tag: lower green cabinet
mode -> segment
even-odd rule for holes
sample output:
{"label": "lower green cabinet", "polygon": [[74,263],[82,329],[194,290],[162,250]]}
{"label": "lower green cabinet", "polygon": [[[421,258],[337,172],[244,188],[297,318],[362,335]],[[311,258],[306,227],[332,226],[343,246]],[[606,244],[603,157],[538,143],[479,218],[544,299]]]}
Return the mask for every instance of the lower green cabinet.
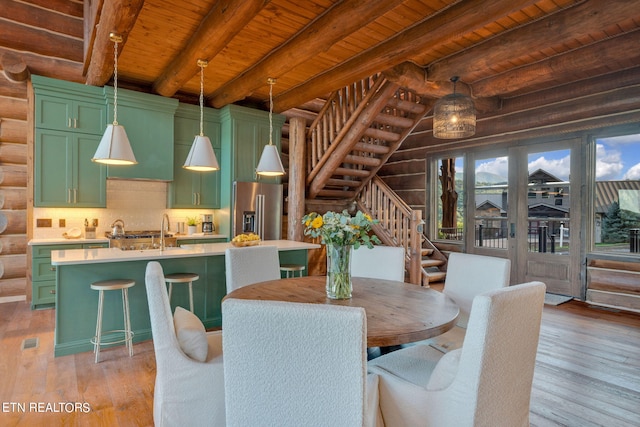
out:
{"label": "lower green cabinet", "polygon": [[199,239],[181,239],[177,240],[178,246],[190,245],[194,244],[217,243],[226,243],[228,239],[224,238],[203,238]]}
{"label": "lower green cabinet", "polygon": [[43,245],[36,245],[32,246],[32,295],[31,308],[34,309],[55,307],[56,294],[56,267],[52,266],[51,261],[51,251],[58,250],[105,248],[109,246],[108,243],[75,243],[73,244]]}

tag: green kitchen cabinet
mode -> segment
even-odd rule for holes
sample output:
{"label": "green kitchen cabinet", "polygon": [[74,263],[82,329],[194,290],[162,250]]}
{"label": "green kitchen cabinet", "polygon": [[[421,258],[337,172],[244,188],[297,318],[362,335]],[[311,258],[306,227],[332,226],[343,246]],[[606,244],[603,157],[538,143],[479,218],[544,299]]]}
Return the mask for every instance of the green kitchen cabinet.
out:
{"label": "green kitchen cabinet", "polygon": [[34,128],[56,130],[95,135],[102,135],[106,127],[106,102],[101,88],[69,82],[33,75],[32,80],[35,96],[35,113]]}
{"label": "green kitchen cabinet", "polygon": [[51,265],[51,250],[77,249],[81,249],[83,244],[62,244],[60,245],[40,245],[32,246],[32,295],[31,308],[34,309],[51,307],[55,306],[56,283],[56,267]]}
{"label": "green kitchen cabinet", "polygon": [[[220,207],[220,171],[200,172],[187,170],[182,167],[191,147],[192,146],[176,143],[174,147],[174,181],[169,185],[168,198],[168,208],[210,208],[214,209]],[[217,158],[221,156],[220,148],[213,148]]]}
{"label": "green kitchen cabinet", "polygon": [[195,244],[218,243],[226,243],[228,239],[224,238],[201,238],[197,239],[178,239],[177,242],[178,246],[191,245]]}
{"label": "green kitchen cabinet", "polygon": [[32,245],[32,295],[31,308],[34,309],[54,307],[56,294],[56,267],[52,266],[51,261],[51,251],[57,250],[108,248],[109,244],[104,242],[96,242],[92,243],[79,243],[67,244],[45,245]]}
{"label": "green kitchen cabinet", "polygon": [[106,207],[106,167],[91,161],[102,136],[44,129],[36,129],[35,136],[34,177],[34,207]]}
{"label": "green kitchen cabinet", "polygon": [[[172,181],[174,176],[173,172],[174,162],[174,114],[179,101],[176,99],[127,90],[118,89],[118,123],[124,127],[138,164],[123,166],[107,166],[107,177],[111,178],[132,179],[140,179]],[[108,106],[107,111],[108,123],[112,123],[114,114],[113,103],[114,92],[112,87],[104,86],[104,93]]]}
{"label": "green kitchen cabinet", "polygon": [[94,103],[72,100],[51,96],[42,95],[36,97],[36,103],[35,128],[50,129],[98,135],[103,133],[106,127],[106,105],[102,105]]}
{"label": "green kitchen cabinet", "polygon": [[[232,181],[257,181],[258,178],[255,171],[265,145],[269,144],[269,137],[270,129],[268,112],[232,105],[228,105],[221,110],[222,134],[223,148],[228,144],[229,151],[223,160],[224,166],[228,168]],[[273,115],[273,130],[272,141],[280,150],[281,130],[285,117],[281,115]],[[260,178],[261,182],[280,183],[280,177]]]}
{"label": "green kitchen cabinet", "polygon": [[[180,104],[175,114],[174,131],[174,181],[169,185],[168,198],[168,208],[211,208],[215,209],[220,207],[220,193],[221,171],[200,172],[187,170],[182,167],[190,150],[195,136],[200,133],[200,111],[198,106]],[[220,127],[218,110],[204,108],[203,132],[211,141],[216,157],[219,162],[221,157],[220,138]]]}

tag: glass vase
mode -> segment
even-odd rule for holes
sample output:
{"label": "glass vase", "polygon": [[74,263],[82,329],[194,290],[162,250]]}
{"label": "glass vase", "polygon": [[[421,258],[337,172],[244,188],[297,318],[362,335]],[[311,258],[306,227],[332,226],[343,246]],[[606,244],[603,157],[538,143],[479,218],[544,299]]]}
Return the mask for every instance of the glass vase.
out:
{"label": "glass vase", "polygon": [[327,258],[326,292],[329,299],[346,299],[351,298],[352,294],[351,269],[351,245],[342,245],[326,244]]}

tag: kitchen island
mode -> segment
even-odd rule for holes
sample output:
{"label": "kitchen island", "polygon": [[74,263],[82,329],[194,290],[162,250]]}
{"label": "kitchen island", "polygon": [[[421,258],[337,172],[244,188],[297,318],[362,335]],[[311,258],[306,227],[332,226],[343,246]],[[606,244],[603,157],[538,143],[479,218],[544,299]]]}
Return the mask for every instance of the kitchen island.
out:
{"label": "kitchen island", "polygon": [[[89,341],[95,333],[98,296],[96,291],[90,289],[90,284],[95,281],[123,278],[135,280],[137,285],[129,289],[130,316],[135,342],[151,339],[151,329],[144,281],[146,266],[149,261],[159,261],[165,274],[184,272],[196,273],[201,278],[193,283],[194,312],[202,321],[207,329],[221,326],[221,300],[226,294],[225,265],[225,249],[232,247],[231,243],[206,243],[159,250],[122,250],[115,248],[106,248],[59,250],[51,252],[51,263],[56,269],[56,320],[54,354],[60,356],[93,350],[93,346]],[[321,247],[316,244],[284,240],[272,240],[259,243],[278,247],[280,264],[301,264],[307,267],[307,250]],[[122,329],[122,305],[120,292],[106,292],[105,297],[105,313],[103,321],[103,331]],[[171,304],[173,309],[178,305],[189,308],[187,286],[174,286]]]}

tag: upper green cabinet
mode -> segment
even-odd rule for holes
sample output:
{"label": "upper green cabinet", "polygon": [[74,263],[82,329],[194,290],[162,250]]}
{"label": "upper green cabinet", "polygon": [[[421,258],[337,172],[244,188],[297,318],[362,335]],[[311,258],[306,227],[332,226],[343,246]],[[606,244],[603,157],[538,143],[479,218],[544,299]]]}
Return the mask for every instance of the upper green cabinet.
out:
{"label": "upper green cabinet", "polygon": [[97,135],[102,135],[106,127],[106,105],[102,88],[90,86],[32,75],[32,79],[35,95],[35,127],[39,128]]}
{"label": "upper green cabinet", "polygon": [[[178,105],[178,99],[168,98],[128,90],[118,89],[118,121],[125,129],[138,164],[123,166],[108,166],[107,173],[108,178],[141,179],[173,181],[174,154],[173,150],[174,140],[174,114]],[[109,123],[113,122],[113,87],[105,87],[104,92],[108,102],[107,116]]]}
{"label": "upper green cabinet", "polygon": [[100,141],[101,136],[42,129],[36,129],[35,138],[34,177],[34,206],[63,207],[106,207],[106,166],[90,161]]}
{"label": "upper green cabinet", "polygon": [[[198,106],[180,104],[175,114],[174,167],[174,178],[169,187],[168,198],[168,208],[220,208],[220,183],[221,171],[199,172],[187,170],[182,167],[189,152],[195,136],[200,133],[199,108]],[[216,156],[219,161],[221,157],[219,111],[205,107],[203,125],[203,133],[210,138]]]}
{"label": "upper green cabinet", "polygon": [[[227,167],[232,181],[257,181],[256,168],[265,145],[269,144],[269,125],[268,112],[232,105],[228,105],[221,110],[222,128],[223,156],[227,142],[229,149],[224,158],[222,168]],[[280,148],[281,130],[285,117],[280,115],[273,115],[273,144]],[[260,178],[261,182],[279,183],[281,178]]]}
{"label": "upper green cabinet", "polygon": [[106,126],[106,106],[102,89],[69,82],[46,78],[34,75],[32,81],[34,89],[35,119],[34,188],[34,206],[61,207],[106,207],[106,167],[91,161]]}
{"label": "upper green cabinet", "polygon": [[97,135],[103,133],[106,126],[106,105],[102,105],[94,103],[43,95],[36,98],[37,102],[35,124],[36,128],[42,128],[92,134]]}

